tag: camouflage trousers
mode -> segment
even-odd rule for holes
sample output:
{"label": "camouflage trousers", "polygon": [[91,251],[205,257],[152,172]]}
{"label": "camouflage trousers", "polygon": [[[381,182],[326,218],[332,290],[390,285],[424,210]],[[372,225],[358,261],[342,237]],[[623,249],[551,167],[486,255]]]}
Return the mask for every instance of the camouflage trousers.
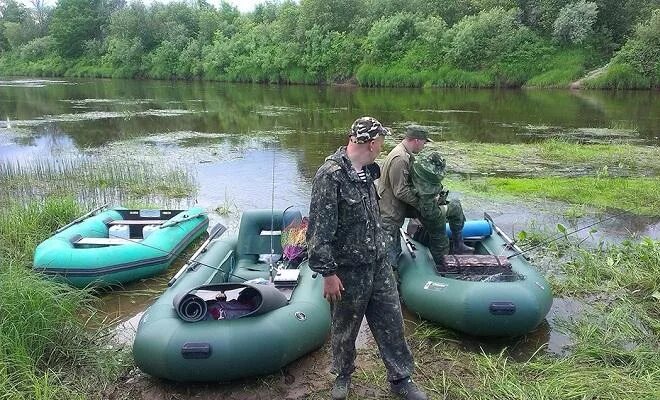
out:
{"label": "camouflage trousers", "polygon": [[373,264],[338,268],[336,273],[345,288],[341,300],[333,305],[332,316],[331,340],[333,355],[333,373],[351,375],[355,369],[356,348],[355,343],[363,317],[365,317],[378,346],[381,357],[387,370],[387,379],[391,381],[411,376],[414,368],[412,355],[405,340],[403,320],[394,274],[389,263],[385,260]]}
{"label": "camouflage trousers", "polygon": [[399,229],[402,227],[383,223],[382,226],[386,234],[386,237],[388,241],[386,250],[386,254],[387,260],[392,266],[395,271],[397,270],[397,262],[399,255],[401,252],[401,238]]}
{"label": "camouflage trousers", "polygon": [[450,246],[449,239],[446,233],[446,224],[448,221],[451,232],[461,232],[465,222],[465,218],[460,201],[456,200],[451,200],[445,205],[439,206],[433,201],[425,201],[420,204],[420,215],[419,219],[423,226],[427,236],[426,240],[420,240],[427,245],[436,264],[439,264],[443,255],[449,254]]}

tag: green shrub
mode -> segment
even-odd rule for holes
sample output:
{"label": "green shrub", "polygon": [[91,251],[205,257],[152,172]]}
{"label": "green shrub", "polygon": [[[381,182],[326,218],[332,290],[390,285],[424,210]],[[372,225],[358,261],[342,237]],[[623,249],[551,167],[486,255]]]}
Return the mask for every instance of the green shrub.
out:
{"label": "green shrub", "polygon": [[613,64],[627,64],[634,68],[636,72],[650,79],[654,85],[660,85],[660,8],[653,12],[651,17],[648,21],[637,26],[634,36],[629,40],[625,44],[613,59]]}
{"label": "green shrub", "polygon": [[511,52],[516,42],[514,38],[521,26],[517,19],[517,9],[506,10],[499,7],[487,11],[483,11],[476,15],[465,17],[450,29],[447,32],[445,40],[448,42],[447,59],[457,67],[468,70],[476,70],[488,68],[502,55]]}

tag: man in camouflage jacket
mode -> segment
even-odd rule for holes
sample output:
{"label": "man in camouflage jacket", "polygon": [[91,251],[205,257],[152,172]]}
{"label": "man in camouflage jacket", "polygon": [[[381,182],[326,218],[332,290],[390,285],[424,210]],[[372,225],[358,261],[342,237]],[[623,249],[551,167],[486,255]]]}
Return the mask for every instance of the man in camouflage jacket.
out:
{"label": "man in camouflage jacket", "polygon": [[331,340],[333,355],[333,371],[337,376],[331,393],[334,400],[347,398],[356,355],[355,342],[362,320],[365,316],[379,349],[386,368],[392,391],[407,399],[426,399],[426,395],[417,388],[410,378],[414,367],[412,355],[405,340],[403,321],[394,275],[390,264],[386,259],[387,238],[382,228],[374,181],[379,175],[377,166],[374,162],[389,131],[374,118],[362,117],[354,122],[349,133],[349,143],[327,158],[313,179],[307,238],[310,268],[324,277],[324,297],[333,304]]}

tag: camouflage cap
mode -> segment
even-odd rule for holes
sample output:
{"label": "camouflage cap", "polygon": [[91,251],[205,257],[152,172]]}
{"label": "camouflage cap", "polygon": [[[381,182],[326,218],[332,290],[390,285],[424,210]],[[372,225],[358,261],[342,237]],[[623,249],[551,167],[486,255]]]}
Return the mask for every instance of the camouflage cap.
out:
{"label": "camouflage cap", "polygon": [[388,135],[390,132],[388,128],[382,126],[382,125],[379,121],[372,117],[365,116],[355,120],[351,127],[349,135],[354,143],[366,143],[377,138],[378,137]]}
{"label": "camouflage cap", "polygon": [[442,181],[444,177],[446,164],[444,159],[437,150],[426,154],[422,152],[421,154],[415,157],[412,166],[412,178],[416,188],[422,194],[427,194],[436,193],[442,190]]}
{"label": "camouflage cap", "polygon": [[424,140],[428,142],[433,142],[433,140],[429,138],[428,131],[427,129],[419,125],[410,125],[406,127],[405,137],[407,138]]}

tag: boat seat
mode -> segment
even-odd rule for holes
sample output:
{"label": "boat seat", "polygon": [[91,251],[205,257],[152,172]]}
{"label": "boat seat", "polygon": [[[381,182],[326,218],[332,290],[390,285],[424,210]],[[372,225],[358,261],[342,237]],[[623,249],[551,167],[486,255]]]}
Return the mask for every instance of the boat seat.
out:
{"label": "boat seat", "polygon": [[167,220],[112,220],[107,222],[107,225],[160,225],[164,224]]}
{"label": "boat seat", "polygon": [[236,264],[229,281],[241,281],[256,278],[267,278],[270,266],[268,262],[260,261],[260,255],[282,255],[281,236],[282,230],[292,222],[302,220],[302,215],[299,210],[288,209],[286,210],[274,210],[272,214],[270,210],[250,210],[243,212],[240,223],[236,251]]}
{"label": "boat seat", "polygon": [[140,240],[136,239],[112,238],[104,238],[82,237],[71,242],[75,245],[122,245],[132,243],[140,242]]}

